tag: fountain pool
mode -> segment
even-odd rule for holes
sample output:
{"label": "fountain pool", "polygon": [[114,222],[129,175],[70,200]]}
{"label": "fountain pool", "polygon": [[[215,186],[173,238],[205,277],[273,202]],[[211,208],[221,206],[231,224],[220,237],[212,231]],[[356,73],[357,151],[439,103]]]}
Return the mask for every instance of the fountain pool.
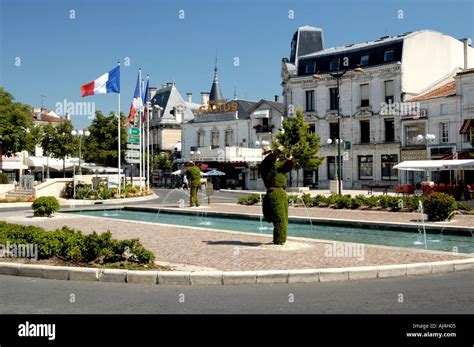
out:
{"label": "fountain pool", "polygon": [[[465,253],[474,253],[474,237],[466,231],[466,236],[450,235],[445,232],[426,233],[426,249],[424,235],[419,233],[417,229],[405,229],[401,226],[387,228],[379,227],[354,225],[327,223],[313,220],[312,225],[306,220],[290,220],[288,234],[290,236],[338,241],[423,249]],[[227,230],[263,234],[272,234],[272,225],[268,223],[262,224],[269,227],[262,228],[259,216],[247,216],[218,215],[208,214],[204,219],[202,211],[195,211],[191,213],[182,211],[161,210],[159,214],[153,210],[140,210],[124,208],[125,209],[91,210],[71,211],[70,213],[88,216],[110,218],[122,220],[151,222],[192,227],[204,227],[208,229]]]}

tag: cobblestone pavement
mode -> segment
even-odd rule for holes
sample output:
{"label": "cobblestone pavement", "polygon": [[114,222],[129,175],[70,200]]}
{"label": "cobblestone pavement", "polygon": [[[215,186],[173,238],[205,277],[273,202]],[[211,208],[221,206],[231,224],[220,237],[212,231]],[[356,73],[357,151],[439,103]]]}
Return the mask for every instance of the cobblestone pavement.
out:
{"label": "cobblestone pavement", "polygon": [[[222,270],[226,271],[241,270],[298,269],[378,265],[435,261],[466,258],[464,256],[438,252],[430,252],[370,245],[365,245],[363,257],[334,257],[326,256],[327,242],[290,239],[284,247],[271,245],[271,236],[242,234],[171,226],[157,225],[64,214],[59,213],[54,218],[32,218],[32,211],[18,211],[16,212],[0,212],[0,219],[11,223],[32,224],[48,229],[53,229],[65,225],[87,232],[102,232],[110,230],[116,239],[139,238],[145,246],[154,252],[159,263],[178,265],[175,269],[202,270]],[[308,212],[312,216],[319,217],[337,218],[364,219],[386,221],[389,215],[392,221],[409,221],[414,218],[415,214],[406,214],[360,211],[335,211],[328,209],[312,209]],[[239,206],[235,204],[213,204],[203,206],[199,209],[219,211],[258,213],[259,206]],[[303,208],[290,208],[291,215],[307,215]]]}

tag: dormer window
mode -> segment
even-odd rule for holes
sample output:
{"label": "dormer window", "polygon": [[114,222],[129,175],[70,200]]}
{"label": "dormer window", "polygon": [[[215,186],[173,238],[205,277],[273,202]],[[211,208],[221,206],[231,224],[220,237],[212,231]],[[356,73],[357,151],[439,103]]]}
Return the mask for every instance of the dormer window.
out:
{"label": "dormer window", "polygon": [[369,56],[368,54],[366,55],[361,56],[360,61],[360,66],[367,66],[369,63]]}
{"label": "dormer window", "polygon": [[330,64],[329,70],[332,71],[334,71],[338,69],[338,65],[339,63],[338,59],[335,59],[331,61]]}
{"label": "dormer window", "polygon": [[305,71],[306,74],[312,74],[316,72],[316,63],[313,62],[311,63],[306,64]]}
{"label": "dormer window", "polygon": [[394,60],[394,50],[388,50],[384,52],[384,62],[389,62]]}

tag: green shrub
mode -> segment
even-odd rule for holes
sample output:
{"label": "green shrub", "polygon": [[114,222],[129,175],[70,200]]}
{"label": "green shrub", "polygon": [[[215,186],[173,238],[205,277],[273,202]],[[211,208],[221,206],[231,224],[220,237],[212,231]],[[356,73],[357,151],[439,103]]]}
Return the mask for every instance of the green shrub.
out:
{"label": "green shrub", "polygon": [[120,262],[126,262],[140,264],[149,264],[153,262],[155,258],[153,253],[142,246],[138,239],[120,240],[113,239],[111,233],[107,232],[100,234],[94,233],[85,235],[80,231],[73,230],[65,226],[60,229],[51,231],[47,231],[39,227],[11,224],[4,222],[0,222],[0,243],[5,245],[8,240],[10,243],[25,244],[34,244],[38,245],[38,257],[41,259],[47,259],[53,257],[57,257],[63,260],[84,263],[93,263],[108,264]]}
{"label": "green shrub", "polygon": [[89,197],[93,192],[90,186],[85,185],[76,188],[76,199],[88,199]]}
{"label": "green shrub", "polygon": [[313,197],[311,202],[311,206],[316,206],[325,205],[329,202],[327,202],[328,199],[323,195],[319,194],[314,197]]}
{"label": "green shrub", "polygon": [[358,195],[353,198],[352,197],[351,206],[352,209],[356,209],[360,207],[365,205],[366,197],[362,195]]}
{"label": "green shrub", "polygon": [[352,204],[352,199],[350,194],[345,195],[337,196],[334,207],[337,209],[349,208]]}
{"label": "green shrub", "polygon": [[260,202],[260,195],[258,194],[252,194],[245,197],[243,197],[238,199],[238,204],[245,205],[253,205]]}
{"label": "green shrub", "polygon": [[49,196],[44,196],[46,197],[41,197],[33,201],[32,208],[34,212],[34,216],[37,217],[45,217],[43,216],[50,217],[55,212],[59,211],[60,207],[59,202],[55,197]]}
{"label": "green shrub", "polygon": [[456,203],[457,210],[468,211],[472,210],[471,209],[468,205],[463,202],[458,202],[460,201],[456,202]]}
{"label": "green shrub", "polygon": [[338,195],[336,194],[332,194],[326,198],[326,200],[327,204],[332,205],[334,205],[335,204],[338,197]]}
{"label": "green shrub", "polygon": [[1,172],[0,173],[0,184],[8,184],[9,182],[8,177],[5,173]]}
{"label": "green shrub", "polygon": [[421,197],[411,196],[409,197],[404,197],[403,200],[404,207],[408,209],[410,211],[417,211],[419,207],[419,201],[422,200],[423,202],[423,198]]}
{"label": "green shrub", "polygon": [[308,207],[312,206],[312,198],[310,194],[302,194],[299,199],[299,201],[302,201],[306,207]]}
{"label": "green shrub", "polygon": [[104,200],[112,198],[113,194],[112,193],[112,189],[109,189],[106,184],[102,183],[98,186],[97,194],[98,198]]}
{"label": "green shrub", "polygon": [[455,199],[450,195],[443,193],[436,192],[430,194],[425,198],[423,203],[424,211],[427,215],[429,221],[444,221],[448,219],[452,218],[452,212],[456,210],[456,206]]}
{"label": "green shrub", "polygon": [[294,194],[289,194],[291,195],[287,195],[287,199],[289,204],[291,200],[295,204],[297,204],[299,200],[300,204],[301,202],[299,196]]}
{"label": "green shrub", "polygon": [[366,205],[370,208],[374,208],[378,206],[379,206],[379,197],[377,196],[373,196],[373,195],[371,196],[366,198],[365,201],[365,205]]}

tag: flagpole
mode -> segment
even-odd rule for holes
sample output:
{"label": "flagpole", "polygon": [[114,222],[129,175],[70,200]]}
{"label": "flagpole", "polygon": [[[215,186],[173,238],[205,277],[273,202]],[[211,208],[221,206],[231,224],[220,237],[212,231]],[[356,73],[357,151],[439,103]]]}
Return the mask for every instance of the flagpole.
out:
{"label": "flagpole", "polygon": [[[149,191],[150,187],[150,153],[149,134],[149,123],[150,113],[149,104],[150,104],[147,99],[146,101],[147,103],[147,119],[146,117],[147,125],[147,188]],[[147,87],[148,85],[149,79],[149,75],[147,75]],[[147,90],[145,95],[148,95],[149,98],[149,91]]]}
{"label": "flagpole", "polygon": [[[119,85],[118,102],[118,196],[120,199],[121,195],[121,174],[120,176],[121,170],[121,126],[120,105],[120,87]],[[120,60],[118,64],[120,70]]]}
{"label": "flagpole", "polygon": [[142,160],[143,176],[146,182],[146,170],[145,159],[146,153],[145,149],[146,141],[145,131],[144,116],[145,118],[144,111],[144,102],[143,100],[145,95],[144,92],[145,87],[144,86],[144,81],[145,80],[141,79],[141,87],[142,95],[140,100],[142,105],[142,119],[141,124],[143,133],[142,138],[143,138],[143,142],[141,145],[142,149],[142,153],[143,155],[141,159]]}
{"label": "flagpole", "polygon": [[140,159],[139,166],[139,176],[140,191],[142,191],[142,129],[141,125],[142,121],[141,106],[142,99],[141,84],[141,68],[139,68],[139,110],[138,108],[139,116],[139,142],[140,146],[139,153],[139,161]]}

